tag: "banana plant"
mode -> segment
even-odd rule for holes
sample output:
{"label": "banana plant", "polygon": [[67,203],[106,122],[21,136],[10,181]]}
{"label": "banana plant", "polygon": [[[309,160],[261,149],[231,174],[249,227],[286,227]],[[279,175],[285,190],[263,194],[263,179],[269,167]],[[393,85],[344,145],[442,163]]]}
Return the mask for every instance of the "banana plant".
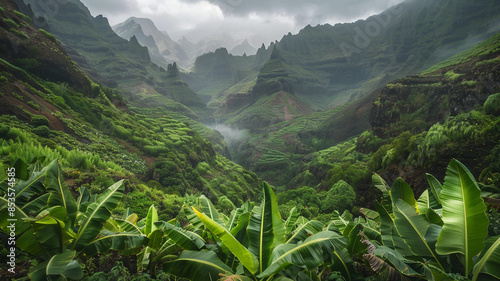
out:
{"label": "banana plant", "polygon": [[458,273],[476,280],[484,273],[498,278],[498,256],[500,243],[498,238],[488,239],[484,247],[489,222],[486,213],[486,207],[482,198],[480,190],[474,178],[470,172],[463,164],[456,160],[452,160],[448,166],[443,185],[428,173],[427,177],[430,187],[416,201],[412,189],[401,179],[397,179],[389,191],[392,211],[388,211],[385,204],[376,203],[376,207],[381,219],[380,231],[383,245],[374,250],[371,254],[390,264],[403,275],[410,277],[420,276],[429,280],[452,280],[451,274],[457,274],[449,271],[458,265],[452,261],[452,255],[458,255],[463,271]]}
{"label": "banana plant", "polygon": [[[214,218],[214,211],[209,209],[199,210],[193,206],[192,211],[198,218],[193,222],[202,221],[204,228],[212,233],[213,237],[217,240],[224,255],[223,259],[213,256],[206,256],[206,263],[212,265],[211,269],[223,276],[232,276],[236,278],[257,280],[290,280],[296,276],[318,276],[316,270],[321,266],[331,263],[335,251],[343,249],[347,244],[347,239],[337,232],[325,229],[322,223],[315,221],[307,221],[299,220],[304,224],[297,224],[298,216],[292,211],[292,215],[285,223],[279,214],[275,195],[269,184],[263,183],[263,196],[261,204],[254,206],[249,213],[244,207],[230,216],[232,223],[217,222]],[[208,280],[208,274],[201,279],[195,279],[187,272],[181,272],[174,270],[172,264],[185,264],[185,260],[174,260],[165,264],[164,267],[169,273],[193,280]],[[225,261],[226,267],[221,266],[219,261]],[[290,232],[287,236],[287,228]],[[235,260],[237,265],[232,264]],[[246,234],[240,236],[241,232]]]}
{"label": "banana plant", "polygon": [[[57,159],[41,170],[34,169],[28,180],[19,180],[13,188],[17,204],[13,213],[9,211],[6,196],[0,199],[0,218],[5,219],[12,213],[17,220],[16,224],[17,246],[41,261],[38,265],[30,270],[30,279],[35,280],[46,280],[46,278],[64,278],[79,279],[82,275],[82,266],[76,261],[82,254],[93,255],[111,250],[127,251],[133,249],[139,249],[147,239],[133,225],[126,221],[115,220],[111,218],[111,211],[116,208],[122,197],[123,180],[112,185],[104,192],[97,196],[92,196],[84,188],[80,189],[80,197],[76,201],[64,181],[61,168]],[[3,223],[1,230],[5,231]]]}

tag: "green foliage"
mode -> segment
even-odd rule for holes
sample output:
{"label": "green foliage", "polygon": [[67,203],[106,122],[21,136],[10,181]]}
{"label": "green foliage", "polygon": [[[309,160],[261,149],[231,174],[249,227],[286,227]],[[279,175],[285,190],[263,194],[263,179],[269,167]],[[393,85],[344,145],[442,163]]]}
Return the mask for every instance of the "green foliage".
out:
{"label": "green foliage", "polygon": [[40,109],[40,105],[37,104],[33,101],[28,101],[27,104],[32,108],[36,110],[39,110]]}
{"label": "green foliage", "polygon": [[44,116],[42,115],[33,115],[30,120],[30,124],[34,126],[34,127],[43,126],[49,126],[50,124],[49,120]]}
{"label": "green foliage", "polygon": [[16,10],[12,11],[14,12],[14,14],[21,18],[25,21],[29,23],[31,23],[31,18],[28,16]]}
{"label": "green foliage", "polygon": [[29,36],[23,32],[17,29],[11,28],[10,27],[9,31],[24,39],[29,39]]}
{"label": "green foliage", "polygon": [[356,194],[353,188],[346,182],[341,180],[334,184],[331,189],[327,192],[326,197],[322,201],[321,207],[322,211],[326,213],[330,213],[336,210],[337,211],[342,212],[346,210],[351,210],[354,206],[355,201],[356,197]]}
{"label": "green foliage", "polygon": [[[15,184],[2,183],[3,186],[8,187],[16,202],[15,211],[10,210],[6,199],[0,201],[0,214],[2,221],[7,222],[6,217],[11,213],[19,219],[16,225],[16,235],[20,236],[16,243],[17,247],[31,254],[34,259],[38,260],[38,264],[30,269],[29,277],[33,280],[44,280],[48,278],[57,278],[61,275],[67,278],[78,280],[83,277],[82,266],[76,259],[83,254],[94,255],[98,252],[104,253],[111,249],[124,250],[140,247],[145,237],[139,232],[135,233],[129,228],[126,233],[121,230],[110,232],[108,223],[111,215],[110,211],[116,208],[121,197],[122,181],[112,185],[102,194],[92,199],[91,195],[84,188],[80,189],[80,198],[76,200],[64,182],[60,165],[56,159],[43,169],[39,170],[39,162],[29,167],[25,164],[18,165],[15,174],[17,178],[26,175],[26,180],[18,179]],[[3,232],[8,232],[7,224],[3,223],[0,226]],[[9,189],[2,188],[1,192],[4,196]],[[119,227],[120,223],[115,221],[114,226]],[[114,232],[123,232],[120,236]],[[123,239],[128,240],[125,244]]]}
{"label": "green foliage", "polygon": [[3,18],[3,22],[9,25],[10,26],[15,28],[19,28],[20,27],[19,24],[18,24],[12,20],[11,19]]}
{"label": "green foliage", "polygon": [[462,75],[463,77],[463,74],[459,74],[454,72],[452,70],[450,71],[446,72],[444,76],[453,82],[456,82]]}
{"label": "green foliage", "polygon": [[500,115],[500,93],[495,93],[497,94],[490,95],[484,104],[484,108],[487,114],[498,116]]}
{"label": "green foliage", "polygon": [[55,43],[57,42],[57,40],[55,36],[49,32],[45,30],[40,28],[39,31],[41,33],[50,40]]}
{"label": "green foliage", "polygon": [[41,137],[45,137],[46,138],[50,136],[50,131],[51,133],[50,127],[49,129],[46,125],[42,125],[33,129],[33,133]]}

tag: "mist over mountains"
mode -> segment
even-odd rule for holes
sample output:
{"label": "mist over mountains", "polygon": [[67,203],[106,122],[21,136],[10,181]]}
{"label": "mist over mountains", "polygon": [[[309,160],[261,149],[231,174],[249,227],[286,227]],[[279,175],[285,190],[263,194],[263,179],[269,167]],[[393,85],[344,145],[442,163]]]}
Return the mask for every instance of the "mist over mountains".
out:
{"label": "mist over mountains", "polygon": [[148,47],[152,61],[160,66],[165,67],[169,63],[176,62],[181,69],[188,70],[194,63],[197,57],[206,53],[215,51],[217,49],[223,47],[229,49],[231,54],[236,55],[254,55],[257,49],[250,44],[247,39],[242,40],[234,39],[228,33],[212,34],[207,36],[193,43],[184,37],[180,40],[176,42],[170,38],[166,31],[159,31],[153,22],[149,19],[132,17],[122,23],[112,26],[113,30],[121,37],[128,40],[134,35],[141,45]]}

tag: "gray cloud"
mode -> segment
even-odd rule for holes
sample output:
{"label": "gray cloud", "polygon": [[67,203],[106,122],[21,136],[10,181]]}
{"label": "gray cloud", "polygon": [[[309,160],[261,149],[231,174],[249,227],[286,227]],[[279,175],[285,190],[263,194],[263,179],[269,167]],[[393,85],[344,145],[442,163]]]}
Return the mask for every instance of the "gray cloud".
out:
{"label": "gray cloud", "polygon": [[[245,17],[253,13],[272,16],[277,14],[291,17],[296,20],[296,24],[303,25],[319,23],[324,23],[324,21],[334,18],[345,20],[355,20],[370,14],[383,11],[393,5],[401,2],[404,0],[311,0],[307,1],[299,0],[255,0],[251,1],[237,0],[207,0],[220,7],[225,15]],[[203,1],[201,0],[185,0],[193,3]]]}
{"label": "gray cloud", "polygon": [[161,30],[167,31],[175,40],[185,35],[192,38],[212,32],[224,32],[241,35],[246,38],[257,35],[268,39],[267,43],[279,38],[289,32],[295,33],[308,24],[313,25],[328,23],[333,24],[340,22],[350,22],[378,13],[404,0],[313,0],[307,1],[297,0],[161,0],[81,0],[89,9],[94,16],[101,14],[109,18],[111,24],[116,24],[123,21],[132,16],[151,18]]}

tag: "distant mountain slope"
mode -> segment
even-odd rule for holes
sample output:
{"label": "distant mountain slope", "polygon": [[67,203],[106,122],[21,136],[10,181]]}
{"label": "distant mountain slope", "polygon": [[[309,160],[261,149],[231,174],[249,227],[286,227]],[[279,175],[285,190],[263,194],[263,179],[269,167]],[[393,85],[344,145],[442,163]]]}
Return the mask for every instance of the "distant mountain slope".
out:
{"label": "distant mountain slope", "polygon": [[[262,96],[261,91],[266,92],[271,90],[257,83],[256,77],[266,71],[264,64],[273,50],[277,49],[281,62],[287,70],[287,78],[294,87],[294,96],[313,110],[325,110],[343,105],[361,98],[395,79],[419,72],[487,38],[500,29],[500,6],[497,1],[489,0],[469,1],[463,0],[451,1],[445,0],[429,1],[418,1],[408,0],[378,15],[352,23],[332,25],[307,26],[296,35],[288,34],[267,49],[261,47],[255,56],[225,58],[228,61],[239,61],[239,64],[231,63],[229,68],[213,69],[204,67],[203,62],[222,60],[221,51],[199,57],[192,71],[183,78],[196,92],[211,99],[208,106],[215,110],[216,117],[232,126],[238,126],[242,129],[256,126],[250,124],[246,127],[232,121],[242,119],[233,117],[238,112],[243,112],[245,107],[250,107],[258,100],[248,97]],[[230,69],[232,76],[222,79],[214,73],[220,73],[222,69]],[[236,96],[241,101],[246,100],[246,104],[232,102]],[[230,109],[231,104],[237,104],[236,108]],[[282,113],[277,113],[276,119]]]}
{"label": "distant mountain slope", "polygon": [[133,36],[137,37],[140,44],[147,47],[150,51],[152,61],[163,67],[167,63],[176,63],[181,68],[186,68],[190,66],[189,59],[185,51],[181,48],[179,44],[172,40],[166,32],[159,31],[155,25],[150,19],[144,18],[139,18],[131,17],[124,22],[111,27],[120,37],[127,39]]}
{"label": "distant mountain slope", "polygon": [[[408,0],[379,15],[348,24],[326,25],[305,28],[296,35],[289,34],[277,43],[283,60],[294,67],[297,84],[303,88],[299,92],[303,99],[312,99],[316,107],[325,109],[325,105],[334,106],[362,97],[391,80],[424,70],[432,65],[474,45],[486,39],[500,29],[500,6],[497,1],[483,0],[473,2],[464,0],[413,1]],[[303,78],[308,74],[315,78]]]}

